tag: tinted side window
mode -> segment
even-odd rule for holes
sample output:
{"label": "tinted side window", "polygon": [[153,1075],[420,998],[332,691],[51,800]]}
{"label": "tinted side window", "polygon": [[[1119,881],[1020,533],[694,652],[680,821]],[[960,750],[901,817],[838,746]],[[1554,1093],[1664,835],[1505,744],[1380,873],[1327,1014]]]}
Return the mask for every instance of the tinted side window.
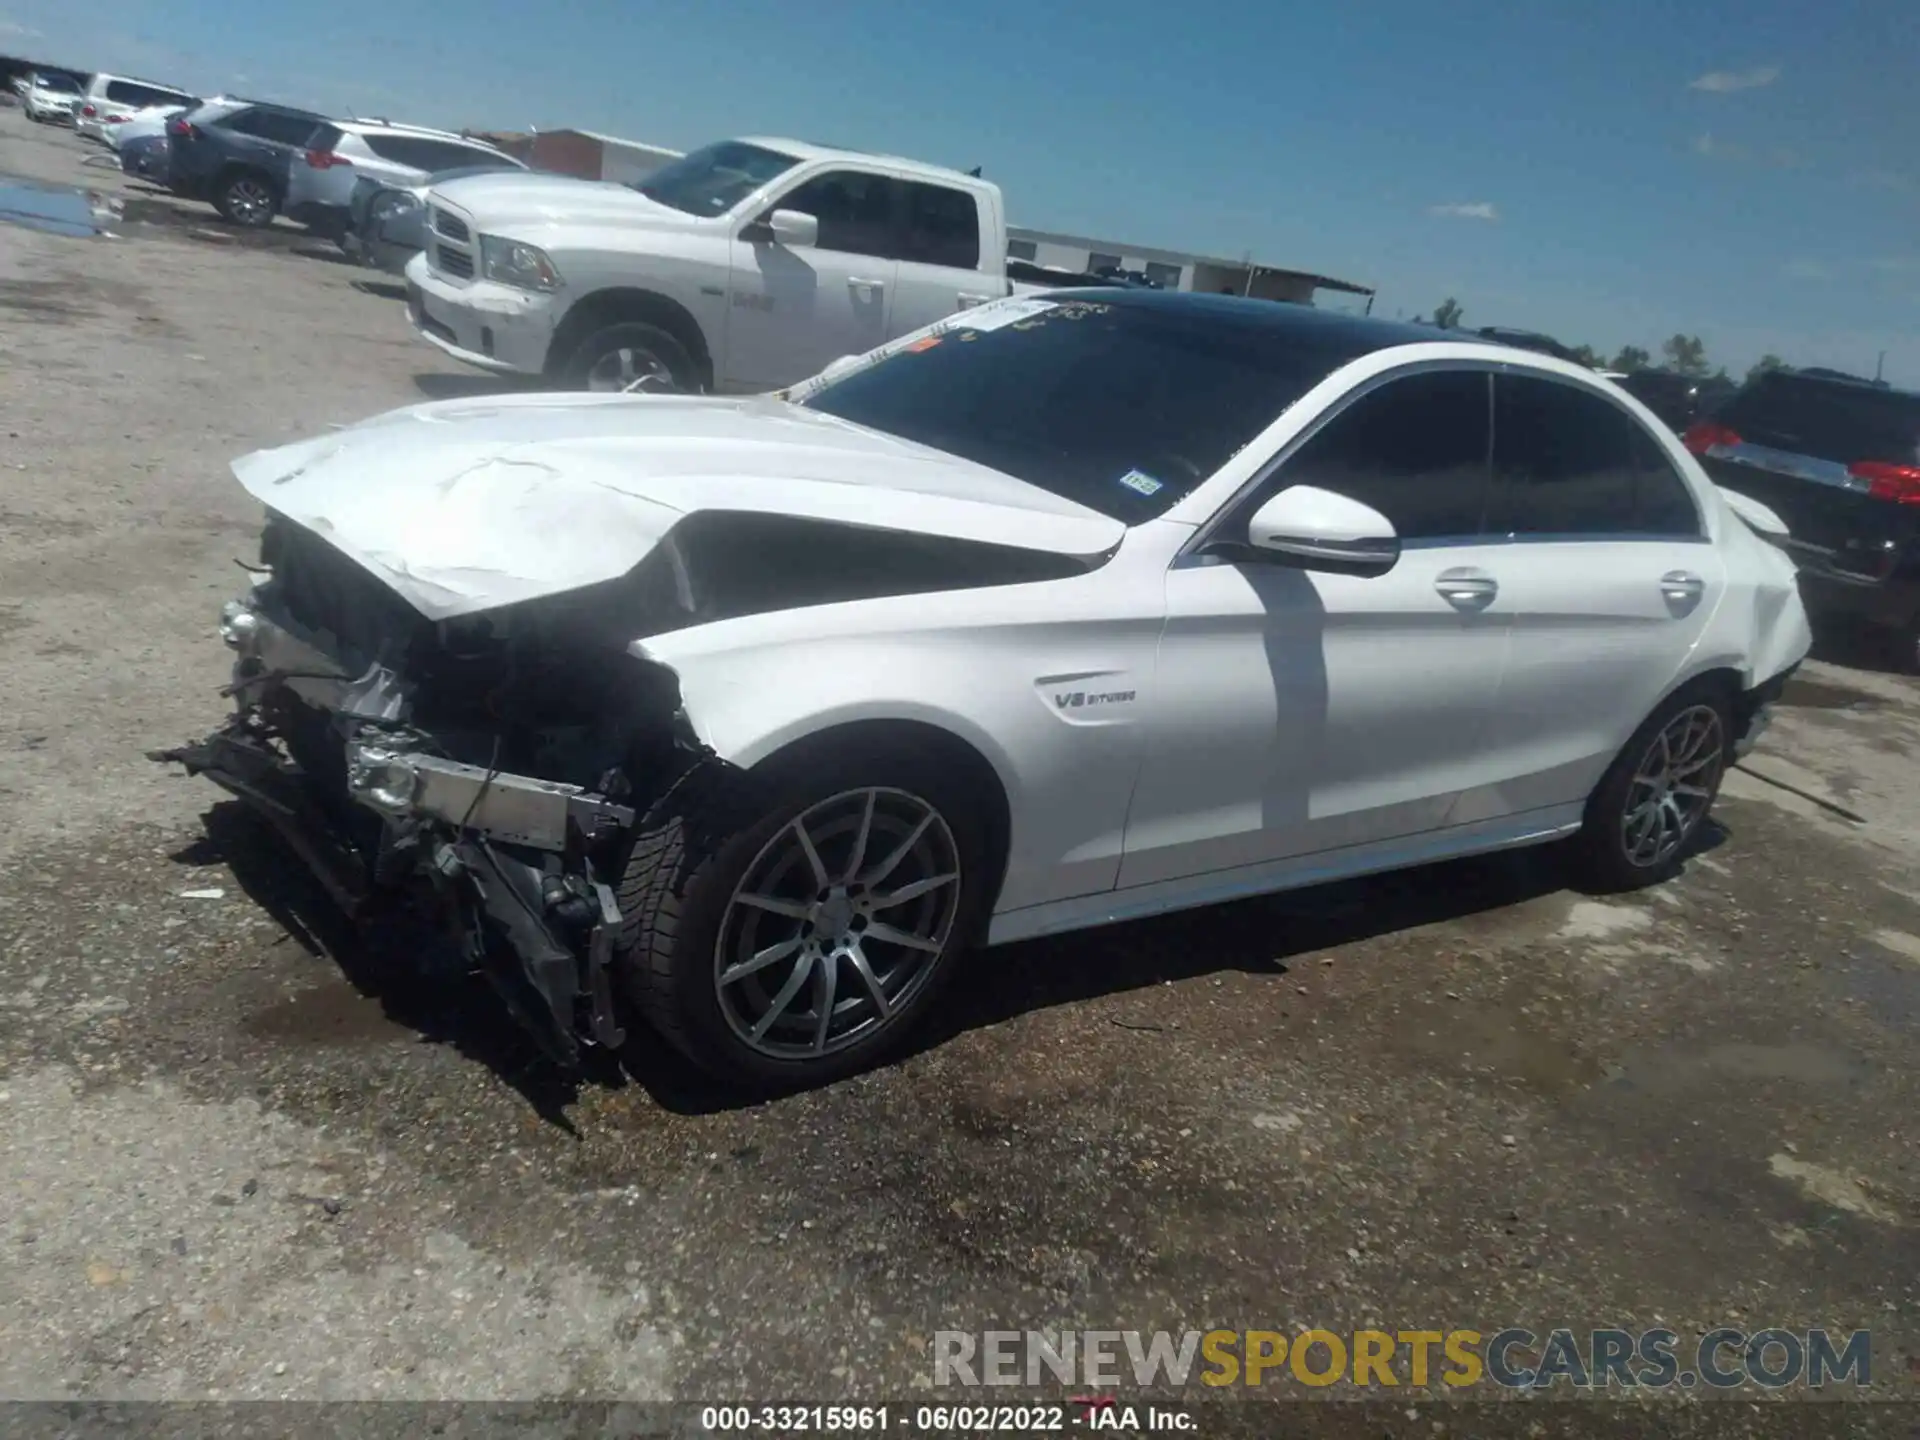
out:
{"label": "tinted side window", "polygon": [[431,172],[462,167],[503,163],[495,152],[450,142],[431,140],[421,140],[416,143],[416,160],[410,161]]}
{"label": "tinted side window", "polygon": [[256,108],[247,108],[230,113],[211,122],[218,128],[236,133],[255,136],[261,136],[264,117],[261,111]]}
{"label": "tinted side window", "polygon": [[260,112],[257,133],[266,139],[304,149],[320,123],[310,116],[273,112]]}
{"label": "tinted side window", "polygon": [[423,170],[435,168],[425,160],[424,142],[414,137],[373,133],[360,135],[360,139],[374,155],[392,162]]}
{"label": "tinted side window", "polygon": [[[1495,382],[1494,467],[1497,480],[1494,531],[1522,535],[1612,535],[1671,532],[1676,499],[1692,510],[1684,490],[1675,496],[1678,479],[1669,469],[1663,479],[1650,462],[1659,459],[1632,418],[1602,398],[1568,384],[1518,375],[1500,375]],[[1697,533],[1696,520],[1686,530]]]}
{"label": "tinted side window", "polygon": [[1279,485],[1309,483],[1356,499],[1382,512],[1403,539],[1462,537],[1481,534],[1489,487],[1490,375],[1484,371],[1445,371],[1401,377],[1359,398],[1320,429],[1280,468]]}
{"label": "tinted side window", "polygon": [[106,95],[110,100],[136,108],[143,108],[151,106],[182,103],[190,98],[179,93],[125,81],[113,81],[107,86]]}
{"label": "tinted side window", "polygon": [[777,208],[797,210],[815,216],[819,223],[818,248],[864,255],[897,258],[894,223],[895,181],[887,177],[848,171],[827,173],[807,182],[777,202]]}
{"label": "tinted side window", "polygon": [[1651,438],[1629,419],[1632,428],[1636,477],[1635,532],[1673,536],[1699,536],[1702,532],[1701,521],[1691,493],[1666,456]]}
{"label": "tinted side window", "polygon": [[967,192],[924,183],[906,182],[903,186],[907,209],[902,259],[951,268],[971,270],[978,268],[980,253],[979,211],[975,197]]}

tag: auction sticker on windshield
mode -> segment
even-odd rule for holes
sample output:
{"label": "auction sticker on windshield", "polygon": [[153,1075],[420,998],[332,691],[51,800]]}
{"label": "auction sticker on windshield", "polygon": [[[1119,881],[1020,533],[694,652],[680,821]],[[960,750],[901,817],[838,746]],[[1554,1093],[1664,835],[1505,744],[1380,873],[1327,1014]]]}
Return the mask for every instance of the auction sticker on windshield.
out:
{"label": "auction sticker on windshield", "polygon": [[985,313],[967,312],[956,318],[956,325],[961,328],[983,331],[995,330],[1058,308],[1058,302],[1047,300],[1025,300],[1011,302]]}

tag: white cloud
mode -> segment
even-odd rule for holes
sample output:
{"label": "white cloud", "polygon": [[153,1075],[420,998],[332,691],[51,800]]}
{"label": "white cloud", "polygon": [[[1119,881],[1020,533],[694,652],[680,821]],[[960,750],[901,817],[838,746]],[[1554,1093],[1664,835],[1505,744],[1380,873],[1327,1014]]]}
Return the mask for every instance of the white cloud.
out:
{"label": "white cloud", "polygon": [[1698,135],[1690,142],[1693,152],[1702,157],[1712,159],[1739,159],[1745,156],[1745,148],[1735,143],[1719,140],[1709,132]]}
{"label": "white cloud", "polygon": [[42,38],[44,32],[0,15],[0,37],[27,39]]}
{"label": "white cloud", "polygon": [[1697,77],[1689,83],[1689,88],[1710,93],[1728,93],[1769,86],[1780,78],[1783,70],[1777,64],[1740,71],[1712,71]]}
{"label": "white cloud", "polygon": [[1782,273],[1792,279],[1823,281],[1832,278],[1832,270],[1822,262],[1806,259],[1797,259],[1782,265]]}
{"label": "white cloud", "polygon": [[1492,222],[1498,221],[1499,213],[1495,203],[1483,202],[1460,202],[1435,205],[1429,208],[1428,214],[1441,217],[1469,219]]}

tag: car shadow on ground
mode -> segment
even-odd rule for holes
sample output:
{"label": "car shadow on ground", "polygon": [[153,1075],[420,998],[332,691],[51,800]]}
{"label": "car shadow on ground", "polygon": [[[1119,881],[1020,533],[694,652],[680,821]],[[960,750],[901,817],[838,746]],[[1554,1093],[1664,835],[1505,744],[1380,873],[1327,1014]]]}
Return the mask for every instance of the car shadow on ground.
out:
{"label": "car shadow on ground", "polygon": [[[1027,1013],[1230,971],[1271,977],[1279,983],[1299,958],[1390,934],[1515,906],[1569,888],[1560,846],[1546,846],[1457,860],[989,949],[965,959],[969,972],[894,1063]],[[223,801],[205,815],[205,835],[172,857],[185,866],[225,865],[240,888],[312,956],[331,960],[356,992],[378,1002],[387,1020],[492,1069],[546,1121],[575,1134],[566,1111],[584,1088],[619,1089],[634,1083],[670,1113],[697,1115],[753,1107],[767,1097],[730,1090],[703,1075],[630,1015],[622,1017],[630,1038],[619,1056],[588,1048],[583,1073],[571,1077],[544,1057],[517,1025],[485,980],[469,972],[447,939],[422,918],[399,912],[356,924],[348,919],[272,829],[238,802]],[[1723,845],[1728,831],[1710,820],[1692,851],[1695,856]]]}
{"label": "car shadow on ground", "polygon": [[204,814],[204,835],[172,856],[180,865],[226,865],[235,883],[309,955],[333,962],[356,992],[377,1002],[388,1021],[490,1068],[518,1093],[541,1118],[571,1133],[574,1128],[565,1113],[585,1084],[617,1088],[626,1081],[615,1058],[589,1050],[585,1073],[571,1077],[547,1060],[519,1027],[483,978],[471,972],[448,937],[426,916],[399,910],[357,923],[349,919],[270,826],[237,801],[221,801]]}

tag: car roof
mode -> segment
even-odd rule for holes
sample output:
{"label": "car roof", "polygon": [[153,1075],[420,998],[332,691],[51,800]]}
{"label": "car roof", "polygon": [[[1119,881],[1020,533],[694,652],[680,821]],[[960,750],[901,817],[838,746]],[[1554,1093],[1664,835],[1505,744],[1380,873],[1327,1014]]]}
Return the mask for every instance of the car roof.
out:
{"label": "car roof", "polygon": [[1294,334],[1304,340],[1357,355],[1408,344],[1463,343],[1507,353],[1533,363],[1540,358],[1536,353],[1515,350],[1469,333],[1436,330],[1432,327],[1320,309],[1312,306],[1264,299],[1127,286],[1064,289],[1058,292],[1063,301],[1100,303],[1193,318],[1207,323]]}
{"label": "car roof", "polygon": [[879,161],[912,173],[949,181],[981,183],[980,177],[967,175],[956,169],[931,164],[923,161],[881,153],[848,149],[783,137],[738,136],[738,142],[786,154],[802,162],[827,159],[862,159]]}
{"label": "car roof", "polygon": [[380,119],[354,118],[350,119],[333,119],[329,123],[346,134],[388,133],[449,141],[504,154],[488,142],[473,139],[458,132],[389,121]]}
{"label": "car roof", "polygon": [[89,86],[103,82],[111,83],[116,81],[140,85],[181,95],[189,95],[193,93],[169,82],[162,82],[150,80],[139,77],[108,72],[96,72],[90,81]]}

